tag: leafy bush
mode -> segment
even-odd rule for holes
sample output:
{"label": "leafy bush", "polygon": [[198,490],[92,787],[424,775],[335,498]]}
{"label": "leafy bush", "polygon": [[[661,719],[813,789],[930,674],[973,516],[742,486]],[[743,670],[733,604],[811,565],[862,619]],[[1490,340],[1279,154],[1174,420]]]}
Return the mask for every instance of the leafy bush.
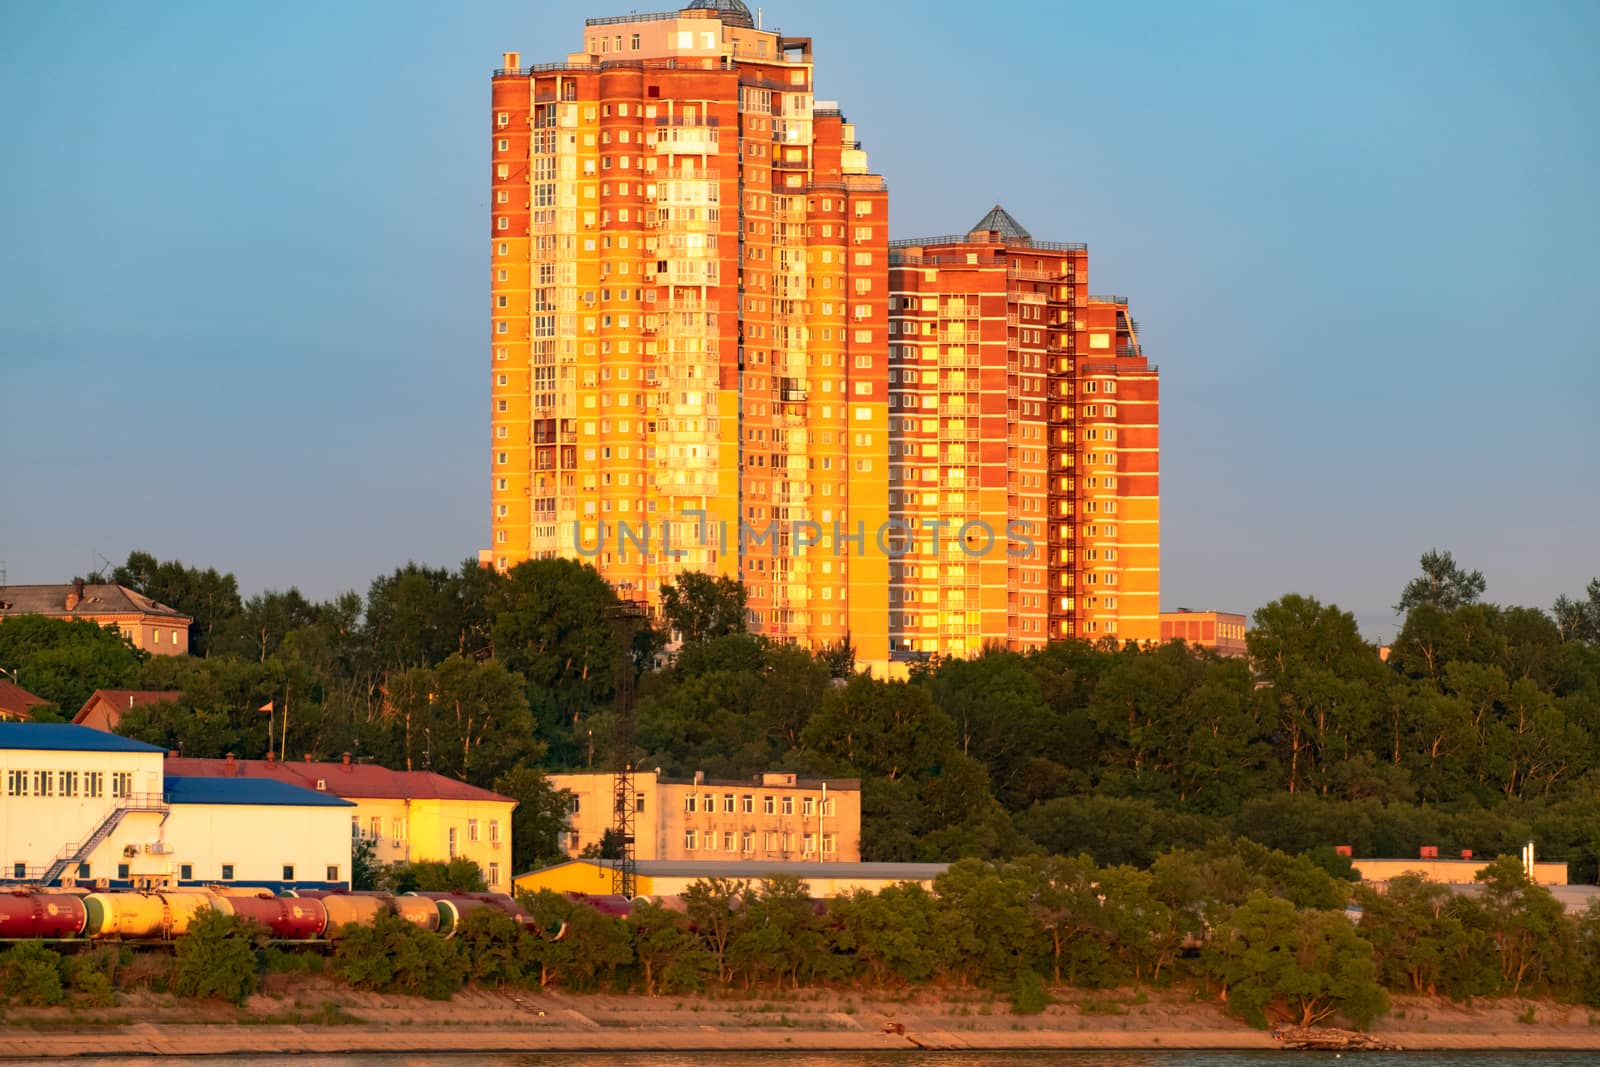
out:
{"label": "leafy bush", "polygon": [[1039,975],[1030,968],[1018,972],[1012,991],[1012,1009],[1015,1014],[1041,1014],[1051,1001],[1043,982]]}
{"label": "leafy bush", "polygon": [[456,945],[395,915],[379,915],[372,925],[347,924],[343,927],[334,958],[334,970],[354,988],[370,991],[424,996],[433,999],[447,999],[462,986],[468,969]]}
{"label": "leafy bush", "polygon": [[63,985],[63,962],[61,956],[38,941],[29,941],[16,944],[0,957],[0,971],[7,996],[20,1004],[42,1006],[60,1003],[65,997]]}
{"label": "leafy bush", "polygon": [[259,928],[254,924],[212,909],[204,909],[191,921],[188,934],[178,941],[176,951],[176,969],[172,991],[181,996],[219,999],[239,1004],[259,987],[258,963],[253,943]]}

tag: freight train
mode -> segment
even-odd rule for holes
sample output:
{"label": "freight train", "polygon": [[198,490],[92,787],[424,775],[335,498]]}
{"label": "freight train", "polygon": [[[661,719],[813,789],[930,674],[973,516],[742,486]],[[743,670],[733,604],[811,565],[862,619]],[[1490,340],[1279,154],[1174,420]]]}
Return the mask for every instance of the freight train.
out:
{"label": "freight train", "polygon": [[287,942],[331,942],[339,938],[345,925],[371,925],[380,914],[392,914],[449,939],[467,914],[483,908],[497,909],[540,936],[556,941],[565,937],[566,925],[544,930],[509,895],[498,893],[432,892],[399,894],[300,889],[279,897],[266,890],[241,887],[188,887],[175,889],[81,893],[63,890],[21,889],[0,892],[0,942],[23,940],[160,942],[183,936],[200,912],[209,909],[257,922],[276,940]]}

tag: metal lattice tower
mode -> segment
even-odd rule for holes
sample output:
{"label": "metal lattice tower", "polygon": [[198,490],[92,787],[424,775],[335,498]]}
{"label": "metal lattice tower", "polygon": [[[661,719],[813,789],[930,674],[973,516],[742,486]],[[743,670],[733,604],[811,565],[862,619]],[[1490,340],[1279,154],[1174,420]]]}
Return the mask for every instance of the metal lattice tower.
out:
{"label": "metal lattice tower", "polygon": [[611,613],[618,640],[618,652],[615,683],[615,714],[613,738],[613,760],[615,765],[612,830],[622,853],[613,863],[612,891],[630,900],[636,895],[637,858],[635,849],[634,720],[633,696],[635,667],[633,659],[634,635],[645,616],[641,605],[629,599],[619,600]]}

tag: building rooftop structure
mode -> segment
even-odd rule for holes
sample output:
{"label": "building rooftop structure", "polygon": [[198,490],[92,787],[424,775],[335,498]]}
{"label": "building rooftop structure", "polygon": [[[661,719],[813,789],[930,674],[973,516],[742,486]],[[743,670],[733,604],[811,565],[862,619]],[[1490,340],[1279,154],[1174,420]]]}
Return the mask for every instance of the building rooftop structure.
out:
{"label": "building rooftop structure", "polygon": [[998,234],[1002,240],[1009,242],[1032,242],[1031,234],[1011,215],[998,203],[971,228],[971,232],[993,232]]}
{"label": "building rooftop structure", "polygon": [[175,776],[167,775],[164,780],[164,800],[170,804],[206,804],[287,806],[356,807],[353,803],[335,796],[272,779],[239,779]]}
{"label": "building rooftop structure", "polygon": [[7,750],[137,752],[164,752],[160,747],[136,740],[74,724],[60,723],[0,722],[0,749]]}
{"label": "building rooftop structure", "polygon": [[166,617],[187,624],[192,621],[190,617],[141,593],[121,585],[74,582],[63,584],[49,584],[0,586],[0,617],[33,614],[62,618],[90,618],[111,614],[140,614]]}
{"label": "building rooftop structure", "polygon": [[349,761],[337,762],[219,759],[214,758],[170,757],[165,761],[168,775],[186,777],[273,780],[346,798],[382,798],[472,800],[511,802],[510,798],[431,771],[399,771],[380,766]]}
{"label": "building rooftop structure", "polygon": [[32,718],[32,709],[41,705],[49,704],[49,701],[26,690],[7,679],[0,679],[0,720],[28,720]]}
{"label": "building rooftop structure", "polygon": [[73,717],[72,723],[112,733],[126,712],[137,706],[150,706],[176,703],[184,696],[181,690],[165,690],[100,689],[95,691]]}

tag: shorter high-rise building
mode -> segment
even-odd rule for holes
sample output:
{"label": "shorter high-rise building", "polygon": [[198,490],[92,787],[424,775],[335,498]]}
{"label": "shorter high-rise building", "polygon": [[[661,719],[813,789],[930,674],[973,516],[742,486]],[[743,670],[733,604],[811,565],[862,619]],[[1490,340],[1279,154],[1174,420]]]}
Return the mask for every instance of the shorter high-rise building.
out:
{"label": "shorter high-rise building", "polygon": [[[803,779],[791,773],[765,773],[755,780],[669,780],[656,771],[635,774],[634,818],[635,854],[638,860],[687,860],[857,862],[860,858],[861,793],[859,779]],[[551,774],[551,786],[570,791],[568,828],[561,845],[570,856],[579,857],[587,846],[601,846],[605,832],[614,825],[614,776],[607,773]]]}
{"label": "shorter high-rise building", "polygon": [[889,522],[905,536],[889,568],[890,640],[897,653],[971,656],[990,643],[1024,650],[1057,639],[1155,641],[1159,633],[1159,372],[1144,356],[1126,297],[1089,295],[1086,245],[1038,241],[998,204],[966,233],[891,242],[889,350]]}

